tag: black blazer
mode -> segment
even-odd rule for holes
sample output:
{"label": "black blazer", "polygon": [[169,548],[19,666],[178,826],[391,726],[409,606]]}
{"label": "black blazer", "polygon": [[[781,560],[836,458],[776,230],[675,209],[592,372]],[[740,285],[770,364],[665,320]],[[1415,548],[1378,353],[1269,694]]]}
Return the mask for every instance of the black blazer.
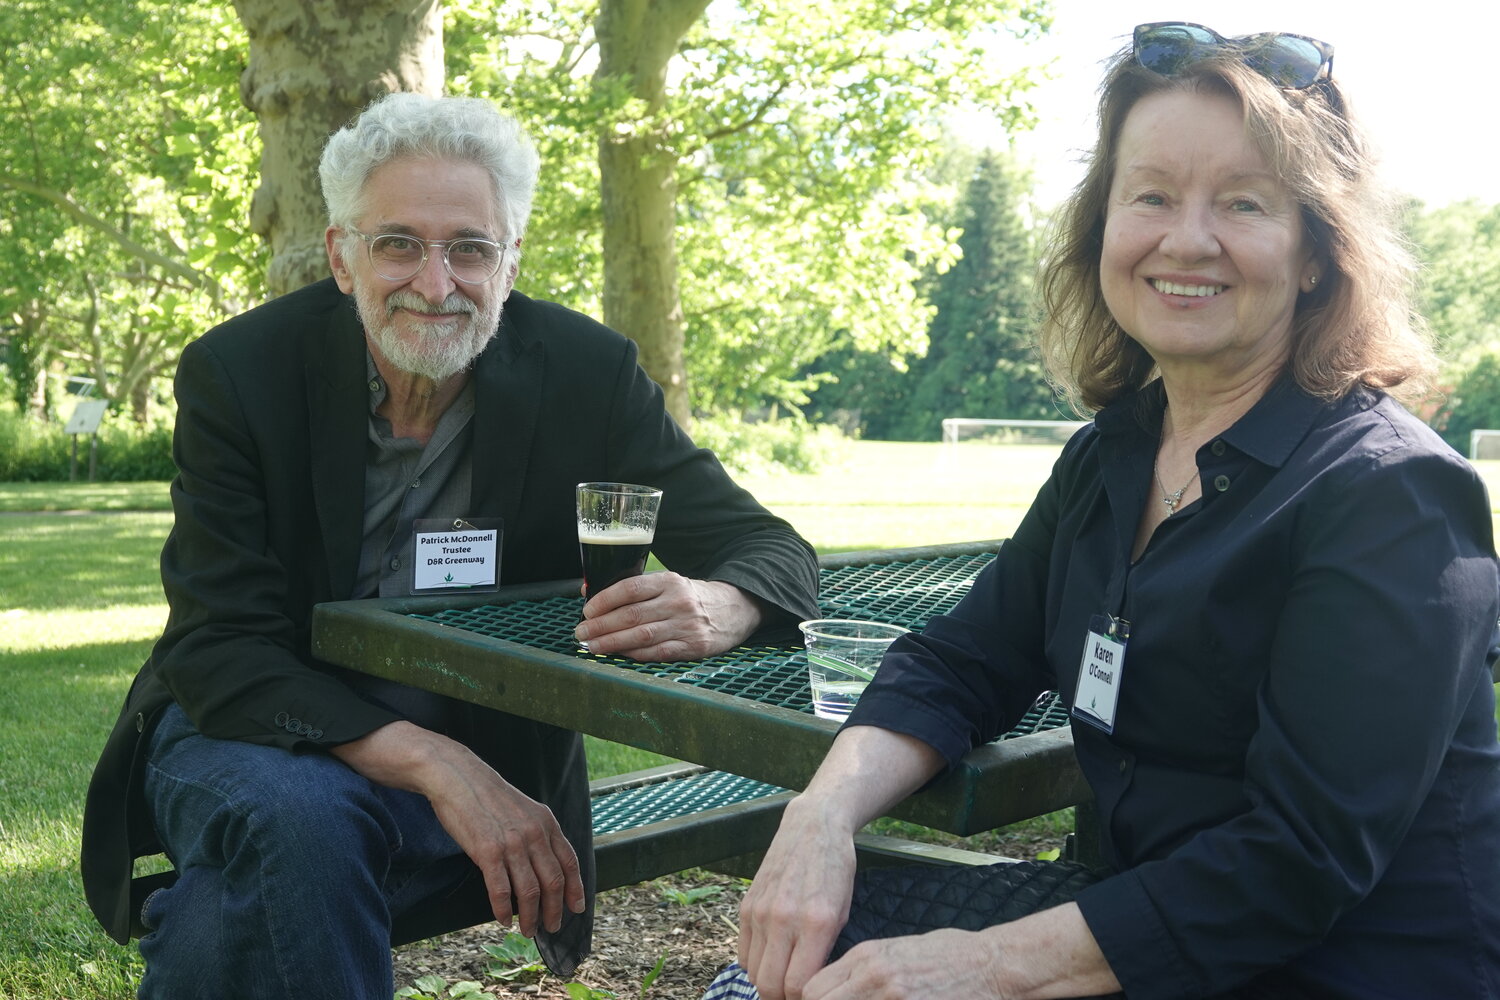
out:
{"label": "black blazer", "polygon": [[[88,903],[115,941],[129,939],[131,860],[161,851],[140,790],[144,739],[159,712],[175,699],[204,734],[305,751],[336,747],[397,719],[391,712],[360,698],[309,652],[313,605],[352,597],[361,544],[368,401],[365,340],[352,303],[329,278],[266,304],[219,326],[184,350],[176,378],[174,526],[162,553],[162,580],[171,610],[166,629],[133,684],[89,785],[83,826],[82,871]],[[643,482],[665,490],[653,551],[665,565],[687,576],[731,582],[795,619],[816,615],[816,556],[799,535],[733,483],[710,452],[696,448],[665,412],[659,388],[638,367],[633,343],[578,313],[511,293],[497,335],[476,362],[471,516],[503,518],[502,583],[578,577],[573,491],[580,480]],[[521,790],[552,808],[585,865],[592,863],[584,758],[578,734],[465,705],[456,734]],[[563,951],[587,953],[587,922],[580,942],[576,929]],[[305,723],[290,732],[277,719]]]}

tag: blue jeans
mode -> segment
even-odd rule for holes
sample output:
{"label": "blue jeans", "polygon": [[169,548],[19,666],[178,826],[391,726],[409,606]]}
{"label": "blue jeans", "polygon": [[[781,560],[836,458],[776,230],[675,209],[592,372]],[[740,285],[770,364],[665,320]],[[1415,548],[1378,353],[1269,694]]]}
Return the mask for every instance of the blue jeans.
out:
{"label": "blue jeans", "polygon": [[175,704],[166,710],[150,740],[144,790],[160,839],[179,874],[178,882],[148,898],[142,916],[149,930],[139,943],[147,968],[137,996],[144,999],[315,997],[388,1000],[394,993],[389,934],[392,918],[408,907],[452,887],[470,870],[467,858],[441,826],[424,796],[375,785],[333,757],[202,736]]}

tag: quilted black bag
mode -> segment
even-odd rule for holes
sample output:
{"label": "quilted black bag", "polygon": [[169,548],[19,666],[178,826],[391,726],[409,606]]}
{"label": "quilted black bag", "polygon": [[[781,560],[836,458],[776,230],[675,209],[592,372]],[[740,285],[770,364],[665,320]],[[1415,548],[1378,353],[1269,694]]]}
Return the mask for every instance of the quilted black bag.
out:
{"label": "quilted black bag", "polygon": [[1083,889],[1101,880],[1107,874],[1072,861],[1022,861],[980,866],[909,866],[869,869],[856,877],[849,920],[834,945],[831,962],[862,941],[917,934],[941,928],[976,930],[1010,921],[1071,900]]}
{"label": "quilted black bag", "polygon": [[[833,962],[857,944],[869,940],[917,934],[943,928],[978,930],[1016,919],[1070,901],[1085,888],[1102,880],[1109,873],[1068,861],[1022,861],[980,866],[908,866],[865,870],[856,877],[849,920],[834,945],[828,961]],[[1282,970],[1274,970],[1235,990],[1219,995],[1212,1000],[1312,1000],[1312,995]],[[1115,993],[1109,997],[1124,1000],[1124,993]]]}

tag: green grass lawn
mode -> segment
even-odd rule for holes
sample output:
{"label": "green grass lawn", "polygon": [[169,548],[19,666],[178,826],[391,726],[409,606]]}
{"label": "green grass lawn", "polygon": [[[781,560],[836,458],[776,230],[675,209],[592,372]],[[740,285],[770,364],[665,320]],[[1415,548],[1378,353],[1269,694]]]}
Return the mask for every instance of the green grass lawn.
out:
{"label": "green grass lawn", "polygon": [[[165,484],[78,484],[0,484],[0,662],[6,694],[0,700],[0,1000],[126,1000],[142,968],[135,949],[110,943],[87,914],[76,871],[82,797],[94,760],[128,686],[166,618],[156,564],[171,519]],[[1008,536],[1056,458],[1056,447],[943,446],[855,441],[820,474],[743,476],[741,482],[824,551],[888,547]],[[646,766],[660,758],[626,747],[589,740],[591,768],[597,776]],[[1500,462],[1478,463],[1495,496],[1500,496]]]}

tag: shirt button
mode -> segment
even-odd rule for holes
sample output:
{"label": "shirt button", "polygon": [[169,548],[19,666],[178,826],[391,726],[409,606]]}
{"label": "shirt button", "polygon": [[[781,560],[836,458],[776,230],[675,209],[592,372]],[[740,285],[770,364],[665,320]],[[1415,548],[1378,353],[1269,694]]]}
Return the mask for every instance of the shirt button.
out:
{"label": "shirt button", "polygon": [[1213,483],[1214,488],[1221,493],[1227,491],[1230,485],[1230,478],[1224,475],[1215,476]]}
{"label": "shirt button", "polygon": [[379,379],[372,379],[368,384],[369,391],[374,392],[378,392],[381,386]]}
{"label": "shirt button", "polygon": [[1125,774],[1128,768],[1128,764],[1126,760],[1121,759],[1118,764],[1118,769],[1121,774]]}
{"label": "shirt button", "polygon": [[421,483],[420,478],[415,478],[410,484],[410,489],[416,489],[420,487]]}
{"label": "shirt button", "polygon": [[401,563],[399,557],[393,557],[390,561],[389,566],[391,570],[399,570]]}
{"label": "shirt button", "polygon": [[1223,456],[1227,448],[1224,441],[1222,439],[1213,441],[1211,447],[1211,451],[1214,456],[1219,457]]}

